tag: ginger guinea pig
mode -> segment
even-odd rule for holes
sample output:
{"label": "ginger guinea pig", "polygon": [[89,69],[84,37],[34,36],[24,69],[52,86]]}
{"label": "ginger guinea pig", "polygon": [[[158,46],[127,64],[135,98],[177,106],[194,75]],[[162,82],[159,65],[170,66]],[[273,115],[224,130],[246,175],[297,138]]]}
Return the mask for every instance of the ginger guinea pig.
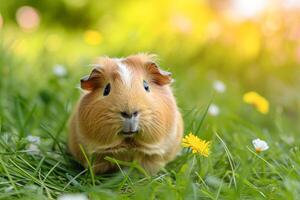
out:
{"label": "ginger guinea pig", "polygon": [[69,145],[69,149],[71,153],[83,166],[87,167],[87,163],[84,157],[79,145],[82,145],[88,155],[94,155],[93,167],[94,173],[102,173],[117,169],[116,165],[104,159],[107,156],[113,157],[118,160],[127,161],[137,161],[149,174],[154,174],[167,163],[175,158],[176,154],[181,150],[180,145],[183,133],[183,121],[171,89],[170,85],[172,81],[171,74],[160,69],[154,60],[154,56],[146,54],[139,54],[119,59],[104,57],[99,60],[99,67],[94,68],[90,75],[81,79],[81,88],[86,91],[81,98],[70,120]]}

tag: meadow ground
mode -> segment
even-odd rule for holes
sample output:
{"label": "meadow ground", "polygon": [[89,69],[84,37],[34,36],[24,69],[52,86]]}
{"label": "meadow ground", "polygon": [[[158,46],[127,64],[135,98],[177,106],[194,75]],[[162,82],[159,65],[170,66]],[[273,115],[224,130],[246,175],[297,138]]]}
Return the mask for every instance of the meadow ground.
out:
{"label": "meadow ground", "polygon": [[[146,2],[137,4],[129,1],[125,4],[107,3],[97,4],[92,1],[87,5],[91,8],[87,20],[94,21],[95,6],[101,14],[99,17],[100,31],[85,31],[85,26],[73,31],[72,23],[79,26],[82,22],[65,10],[65,17],[61,17],[60,26],[51,26],[51,17],[55,6],[50,10],[43,3],[31,5],[37,7],[42,18],[40,28],[34,31],[25,31],[9,20],[0,32],[0,199],[55,199],[64,194],[74,193],[83,194],[92,199],[261,199],[300,199],[300,153],[298,137],[300,133],[299,59],[300,55],[295,54],[298,39],[286,36],[290,24],[281,23],[278,30],[268,29],[272,36],[264,34],[261,28],[264,21],[258,22],[247,21],[234,24],[227,22],[204,3],[196,7],[193,2],[176,5],[167,1],[162,5],[158,2],[154,3],[158,15],[151,15],[152,11]],[[175,81],[172,85],[185,121],[185,134],[192,133],[204,140],[211,141],[211,149],[208,157],[192,153],[190,149],[183,148],[182,153],[155,176],[149,176],[135,163],[126,163],[109,158],[106,159],[128,168],[113,174],[95,175],[90,171],[79,166],[67,152],[67,127],[68,119],[80,95],[78,87],[80,78],[89,72],[92,61],[95,56],[104,55],[119,57],[140,52],[158,53],[162,68],[172,71]],[[189,33],[183,19],[176,15],[179,25],[171,28],[165,24],[165,10],[170,7],[187,16],[196,27]],[[269,149],[258,153],[251,142],[258,137],[268,143]],[[244,96],[248,91],[254,91],[266,98],[254,98],[251,105],[245,101]],[[6,10],[0,9],[5,19],[5,11],[14,11],[19,5],[10,3]],[[113,5],[118,12],[108,13],[109,8]],[[150,17],[148,21],[140,21],[144,17]],[[267,103],[270,109],[264,111]],[[141,11],[141,7],[150,9]],[[129,16],[134,17],[133,22]]]}

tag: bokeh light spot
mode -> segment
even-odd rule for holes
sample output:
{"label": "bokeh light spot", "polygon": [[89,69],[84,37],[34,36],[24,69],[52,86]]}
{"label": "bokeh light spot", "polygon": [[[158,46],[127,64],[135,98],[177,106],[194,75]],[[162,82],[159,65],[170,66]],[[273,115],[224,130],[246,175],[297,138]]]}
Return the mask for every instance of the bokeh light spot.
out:
{"label": "bokeh light spot", "polygon": [[85,31],[84,35],[84,39],[87,44],[92,45],[98,45],[100,44],[102,40],[102,36],[100,32],[95,30],[89,30]]}
{"label": "bokeh light spot", "polygon": [[192,30],[192,23],[190,19],[185,16],[180,15],[176,15],[172,17],[171,21],[172,25],[178,32],[185,33],[190,33]]}
{"label": "bokeh light spot", "polygon": [[241,25],[237,31],[237,34],[235,38],[236,46],[236,52],[245,58],[249,58],[252,59],[256,57],[259,53],[261,46],[261,34],[259,28],[257,27],[253,24],[249,23],[244,23],[246,24]]}
{"label": "bokeh light spot", "polygon": [[25,31],[32,31],[36,29],[39,25],[40,21],[40,18],[38,13],[37,10],[32,7],[28,6],[22,6],[17,10],[16,17],[17,22],[20,27]]}
{"label": "bokeh light spot", "polygon": [[52,52],[56,51],[60,48],[62,43],[62,39],[59,35],[55,34],[52,34],[48,36],[45,41],[45,46],[48,51]]}
{"label": "bokeh light spot", "polygon": [[0,14],[0,31],[2,29],[3,25],[3,19],[1,13]]}

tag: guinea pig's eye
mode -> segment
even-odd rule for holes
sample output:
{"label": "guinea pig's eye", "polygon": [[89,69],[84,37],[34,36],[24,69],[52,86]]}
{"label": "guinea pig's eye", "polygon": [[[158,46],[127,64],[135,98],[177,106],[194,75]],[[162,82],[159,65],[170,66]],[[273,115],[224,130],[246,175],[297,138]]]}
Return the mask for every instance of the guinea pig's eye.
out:
{"label": "guinea pig's eye", "polygon": [[103,96],[107,96],[110,92],[111,88],[110,83],[108,83],[105,87],[104,89]]}
{"label": "guinea pig's eye", "polygon": [[148,84],[144,79],[143,83],[144,89],[148,92],[150,92],[150,89]]}

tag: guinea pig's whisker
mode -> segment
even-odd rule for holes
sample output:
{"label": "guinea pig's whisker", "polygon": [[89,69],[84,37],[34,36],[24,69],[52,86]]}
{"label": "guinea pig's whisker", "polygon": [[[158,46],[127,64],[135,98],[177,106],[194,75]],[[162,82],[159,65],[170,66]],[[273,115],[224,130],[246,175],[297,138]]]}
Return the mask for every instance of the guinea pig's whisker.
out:
{"label": "guinea pig's whisker", "polygon": [[143,124],[140,125],[143,127],[144,131],[144,133],[150,133],[150,134],[146,136],[148,137],[154,137],[155,135],[159,135],[160,132],[162,132],[162,126],[161,128],[160,124],[156,124],[152,122],[151,123]]}

